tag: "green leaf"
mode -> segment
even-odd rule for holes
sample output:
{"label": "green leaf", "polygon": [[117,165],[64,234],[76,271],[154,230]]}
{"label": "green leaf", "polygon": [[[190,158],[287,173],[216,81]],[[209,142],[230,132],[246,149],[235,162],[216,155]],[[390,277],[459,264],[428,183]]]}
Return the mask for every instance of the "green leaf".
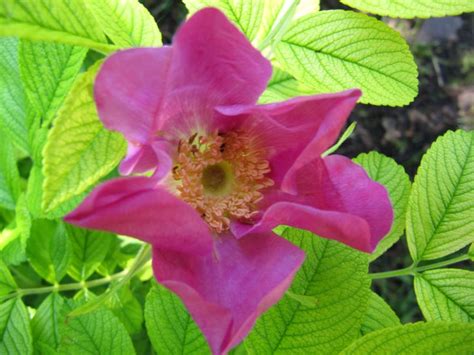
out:
{"label": "green leaf", "polygon": [[32,219],[30,214],[28,210],[27,204],[26,197],[23,192],[18,199],[16,210],[16,214],[15,218],[16,222],[16,228],[18,231],[22,250],[26,249],[28,238],[29,240],[32,223]]}
{"label": "green leaf", "polygon": [[77,75],[88,49],[60,44],[22,40],[20,43],[20,66],[22,79],[25,87],[25,90],[31,104],[42,117],[44,122],[43,126],[47,126],[52,120],[56,112],[63,102]]}
{"label": "green leaf", "polygon": [[41,208],[41,202],[43,194],[43,184],[44,178],[42,172],[42,166],[39,164],[34,164],[30,171],[30,175],[28,179],[26,197],[27,205],[29,210],[33,217],[38,218],[43,217],[43,212]]}
{"label": "green leaf", "polygon": [[472,244],[471,245],[468,251],[468,256],[469,254],[470,259],[474,261],[474,243]]}
{"label": "green leaf", "polygon": [[100,22],[107,36],[116,44],[122,47],[134,47],[145,46],[154,47],[162,45],[161,34],[153,17],[144,6],[136,0],[130,0],[126,1],[118,0],[102,0],[98,1],[88,1],[85,3],[96,17],[97,21]]}
{"label": "green leaf", "polygon": [[303,306],[312,307],[316,305],[317,305],[318,301],[315,297],[311,296],[302,295],[296,294],[290,291],[286,291],[285,295],[302,304]]}
{"label": "green leaf", "polygon": [[358,122],[352,122],[345,130],[336,143],[324,152],[322,155],[324,157],[328,155],[332,154],[337,151],[340,147],[352,134],[356,127],[357,123]]}
{"label": "green leaf", "polygon": [[7,139],[0,139],[0,207],[7,209],[14,210],[16,202],[20,192],[20,179],[15,159],[13,146],[11,144]]}
{"label": "green leaf", "polygon": [[27,250],[27,254],[31,264],[38,274],[51,283],[58,283],[66,274],[71,258],[71,246],[66,231],[62,222],[57,222],[46,220],[35,220],[32,225],[31,235],[28,241]]}
{"label": "green leaf", "polygon": [[273,33],[282,29],[282,25],[284,14],[289,10],[291,6],[291,2],[284,0],[264,0],[264,7],[261,20],[260,27],[261,27],[260,32],[258,36],[259,41],[262,42],[262,47],[269,45],[272,40],[269,36]]}
{"label": "green leaf", "polygon": [[0,296],[4,296],[9,294],[17,289],[17,286],[7,266],[0,259]]}
{"label": "green leaf", "polygon": [[9,265],[18,265],[24,261],[26,261],[26,251],[27,241],[30,235],[31,223],[31,217],[27,208],[26,200],[24,194],[21,194],[17,202],[15,219],[16,227],[12,230],[4,230],[4,233],[9,233],[10,235],[6,238],[0,238],[0,247],[3,260]]}
{"label": "green leaf", "polygon": [[[55,350],[58,348],[60,340],[60,327],[64,321],[64,317],[61,311],[64,304],[64,300],[58,293],[51,293],[42,303],[36,312],[32,320],[31,324],[35,347],[37,349],[47,349],[49,348]],[[46,355],[49,353],[41,350],[38,353]]]}
{"label": "green leaf", "polygon": [[438,17],[451,16],[460,14],[464,12],[470,12],[474,11],[474,2],[471,0],[450,0],[444,1],[422,0],[399,1],[393,0],[341,0],[341,2],[347,5],[358,9],[362,11],[384,16],[404,18],[412,18],[417,17],[421,18]]}
{"label": "green leaf", "polygon": [[17,355],[25,355],[33,353],[32,338],[29,320],[29,316],[26,308],[20,298],[1,303],[0,304],[0,354]]}
{"label": "green leaf", "polygon": [[125,271],[124,269],[124,275],[116,281],[110,284],[108,290],[97,297],[92,298],[86,303],[78,307],[68,314],[69,317],[75,317],[92,312],[100,307],[124,287],[136,274],[139,271],[149,262],[151,257],[150,246],[145,244],[140,249],[131,266]]}
{"label": "green leaf", "polygon": [[388,304],[378,295],[375,292],[371,292],[369,298],[368,307],[362,321],[361,330],[362,335],[381,329],[400,325],[400,321],[398,317]]}
{"label": "green leaf", "polygon": [[139,333],[142,327],[143,319],[144,319],[142,306],[133,294],[128,287],[124,287],[115,293],[105,302],[109,308],[113,311],[114,315],[123,323],[129,334],[134,334]]}
{"label": "green leaf", "polygon": [[474,238],[474,205],[471,201],[474,201],[474,132],[459,131],[454,132],[450,131],[436,140],[428,151],[423,157],[414,182],[407,212],[407,240],[411,256],[415,261],[439,258],[452,253],[473,242]]}
{"label": "green leaf", "polygon": [[369,258],[372,262],[399,240],[405,229],[406,212],[410,195],[411,185],[410,179],[402,166],[397,164],[394,160],[379,153],[375,152],[359,154],[353,161],[362,166],[371,179],[380,183],[386,187],[394,210],[394,221],[391,230],[388,235],[384,237],[375,250]]}
{"label": "green leaf", "polygon": [[286,30],[289,24],[296,19],[307,14],[319,11],[319,0],[300,0],[296,1],[280,0],[264,0],[264,8],[258,36],[259,47],[264,49],[277,42],[280,40],[281,36]]}
{"label": "green leaf", "polygon": [[[102,309],[95,312],[80,316],[70,319],[66,319],[65,326],[61,328],[61,338],[58,353],[67,355],[72,354],[102,354],[127,355],[136,354],[131,340],[125,328],[119,320],[114,316],[112,312],[106,309]],[[64,309],[67,313],[72,310],[71,303],[65,305]]]}
{"label": "green leaf", "polygon": [[159,354],[211,354],[206,341],[201,332],[187,311],[180,299],[173,293],[160,285],[155,285],[150,291],[146,299],[145,308],[145,318],[147,331],[155,351]]}
{"label": "green leaf", "polygon": [[361,88],[363,92],[360,102],[378,105],[403,106],[411,102],[417,94],[418,90],[417,68],[408,46],[400,34],[382,22],[360,13],[340,10],[323,11],[303,17],[291,25],[280,41],[274,48],[276,59],[282,68],[301,82],[318,92],[334,92],[356,87]]}
{"label": "green leaf", "polygon": [[68,274],[77,281],[83,281],[89,278],[103,261],[107,253],[113,242],[115,237],[111,234],[103,232],[98,232],[85,229],[81,229],[70,225],[66,225],[66,229],[71,244],[72,254],[70,265],[68,270]]}
{"label": "green leaf", "polygon": [[116,49],[116,47],[108,44],[107,40],[98,24],[93,16],[85,5],[84,0],[70,0],[66,1],[46,0],[3,0],[0,6],[0,36],[14,36],[30,40],[62,43],[90,48],[107,53]]}
{"label": "green leaf", "polygon": [[26,105],[24,92],[21,82],[18,64],[18,40],[14,38],[0,38],[0,133],[5,136],[19,148],[25,152],[29,152],[26,120]]}
{"label": "green leaf", "polygon": [[353,355],[358,354],[364,355],[369,354],[373,355],[396,354],[400,353],[405,354],[444,354],[448,355],[457,354],[471,354],[474,347],[474,324],[470,324],[449,322],[437,322],[423,323],[419,323],[411,324],[379,330],[371,333],[361,338],[342,351],[340,355],[349,354]]}
{"label": "green leaf", "polygon": [[315,93],[315,91],[303,84],[297,81],[294,77],[278,68],[274,67],[272,76],[265,91],[259,99],[259,103],[268,103],[282,101],[298,96],[306,95],[310,95]]}
{"label": "green leaf", "polygon": [[[114,273],[116,269],[119,264],[119,262],[123,260],[123,256],[120,250],[120,242],[119,236],[118,238],[114,238],[108,247],[107,252],[100,265],[96,269],[97,272],[103,276],[109,276]],[[132,259],[136,254],[136,253],[131,256]],[[124,263],[124,268],[126,265]]]}
{"label": "green leaf", "polygon": [[449,321],[474,322],[474,272],[465,270],[453,269],[440,269],[436,270],[430,270],[415,276],[414,288],[416,293],[417,301],[424,316],[427,321],[442,320]]}
{"label": "green leaf", "polygon": [[233,23],[243,32],[250,41],[253,41],[256,37],[259,31],[264,10],[265,0],[255,0],[251,1],[243,0],[183,0],[188,10],[190,15],[203,8],[208,7],[215,7],[221,10],[227,17]]}
{"label": "green leaf", "polygon": [[295,14],[294,19],[296,19],[305,15],[312,13],[318,12],[320,9],[320,0],[300,0],[297,7]]}
{"label": "green leaf", "polygon": [[28,180],[27,193],[27,200],[28,208],[34,218],[40,218],[55,219],[63,217],[66,214],[71,211],[83,200],[85,196],[91,189],[91,187],[84,192],[62,203],[57,207],[50,211],[44,212],[41,205],[44,191],[43,188],[44,178],[41,163],[34,165],[30,173],[30,176]]}
{"label": "green leaf", "polygon": [[246,348],[250,354],[299,353],[317,354],[322,353],[336,353],[349,344],[359,336],[361,322],[366,310],[369,296],[369,282],[367,274],[368,262],[366,255],[340,243],[317,237],[311,233],[287,227],[283,236],[306,252],[306,260],[296,275],[290,290],[294,294],[313,297],[317,302],[311,307],[286,296],[258,320],[254,329],[245,341]]}
{"label": "green leaf", "polygon": [[92,66],[85,74],[79,77],[60,110],[54,126],[50,132],[44,151],[44,165],[43,172],[45,177],[43,199],[42,203],[43,209],[47,212],[52,210],[60,204],[85,191],[113,169],[124,155],[126,146],[125,141],[120,134],[106,130],[99,119],[93,97],[93,83],[100,64]]}

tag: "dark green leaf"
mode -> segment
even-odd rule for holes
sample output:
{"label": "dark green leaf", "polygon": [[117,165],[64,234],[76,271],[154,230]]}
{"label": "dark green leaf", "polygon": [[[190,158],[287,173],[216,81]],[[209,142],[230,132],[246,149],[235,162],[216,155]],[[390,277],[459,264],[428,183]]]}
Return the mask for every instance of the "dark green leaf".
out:
{"label": "dark green leaf", "polygon": [[0,38],[0,133],[6,137],[19,148],[25,152],[29,151],[26,121],[26,106],[25,97],[20,76],[18,61],[18,40],[14,38]]}
{"label": "dark green leaf", "polygon": [[48,355],[47,349],[57,350],[60,340],[60,327],[64,321],[64,316],[61,310],[64,304],[64,300],[58,293],[52,293],[44,300],[36,312],[31,323],[32,330],[35,346],[40,354]]}
{"label": "dark green leaf", "polygon": [[145,308],[145,317],[147,330],[155,351],[159,354],[211,354],[204,337],[178,297],[170,291],[159,285],[157,285],[151,289],[146,301]]}
{"label": "dark green leaf", "polygon": [[[61,338],[58,353],[66,355],[75,354],[92,354],[103,355],[107,354],[114,355],[129,355],[136,354],[131,340],[125,328],[122,324],[113,314],[110,310],[102,309],[94,312],[69,319],[66,319],[64,327],[61,328]],[[70,302],[64,306],[64,312],[70,312],[73,308]]]}
{"label": "dark green leaf", "polygon": [[67,225],[66,228],[71,244],[72,254],[70,266],[68,270],[69,275],[78,281],[87,280],[89,277],[103,261],[111,246],[115,237],[111,234],[83,229]]}
{"label": "dark green leaf", "polygon": [[335,353],[349,344],[359,336],[362,319],[365,313],[370,293],[367,273],[368,265],[367,255],[345,246],[343,244],[318,237],[310,233],[287,227],[283,236],[306,252],[306,259],[302,267],[296,275],[290,290],[294,294],[312,297],[317,301],[311,306],[305,305],[289,297],[285,297],[258,320],[254,329],[246,340],[245,344],[249,354],[302,353],[314,354],[323,353]]}
{"label": "dark green leaf", "polygon": [[18,298],[0,304],[0,354],[17,355],[27,355],[33,353],[32,337],[31,333],[29,316],[26,308],[22,301]]}
{"label": "dark green leaf", "polygon": [[400,325],[400,321],[398,317],[395,313],[385,301],[379,296],[375,293],[371,292],[369,299],[368,307],[362,321],[361,331],[362,335],[364,335],[370,332],[385,328],[396,326]]}
{"label": "dark green leaf", "polygon": [[20,67],[25,90],[30,102],[35,109],[42,117],[46,125],[51,122],[58,109],[63,102],[77,75],[88,49],[60,44],[22,40],[20,43]]}
{"label": "dark green leaf", "polygon": [[38,274],[51,283],[57,283],[65,276],[71,259],[71,246],[66,231],[62,222],[56,222],[45,220],[35,220],[32,225],[31,235],[28,241],[27,250],[27,254],[32,266]]}

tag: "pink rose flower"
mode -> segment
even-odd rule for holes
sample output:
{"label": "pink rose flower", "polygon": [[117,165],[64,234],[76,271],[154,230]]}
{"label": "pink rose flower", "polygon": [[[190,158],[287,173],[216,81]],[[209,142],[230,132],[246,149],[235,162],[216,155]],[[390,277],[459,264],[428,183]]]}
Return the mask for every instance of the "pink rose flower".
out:
{"label": "pink rose flower", "polygon": [[[216,354],[226,353],[246,336],[259,316],[282,297],[304,259],[303,251],[271,231],[280,224],[301,228],[369,253],[390,229],[393,217],[391,205],[385,188],[369,179],[363,169],[346,158],[338,155],[320,157],[336,140],[360,94],[359,89],[339,93],[300,97],[274,104],[256,105],[257,99],[264,90],[271,75],[271,65],[217,9],[208,8],[196,13],[177,31],[172,47],[128,49],[111,55],[103,64],[95,82],[95,98],[99,115],[106,128],[121,132],[129,142],[128,154],[119,167],[123,175],[135,175],[113,179],[98,186],[65,220],[75,225],[133,236],[153,245],[153,272],[159,282],[179,295]],[[137,175],[152,170],[153,176]]]}

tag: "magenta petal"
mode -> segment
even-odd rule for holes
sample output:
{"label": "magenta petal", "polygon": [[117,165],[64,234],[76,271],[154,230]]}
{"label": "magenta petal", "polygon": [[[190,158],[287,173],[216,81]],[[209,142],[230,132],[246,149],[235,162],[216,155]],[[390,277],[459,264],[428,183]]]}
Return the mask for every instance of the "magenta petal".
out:
{"label": "magenta petal", "polygon": [[156,122],[156,116],[167,89],[165,84],[171,60],[172,49],[168,47],[160,48],[137,48],[117,52],[108,57],[103,64],[96,79],[94,87],[95,99],[100,119],[108,129],[120,131],[130,142],[147,144],[153,136]]}
{"label": "magenta petal", "polygon": [[169,174],[171,170],[173,165],[173,161],[171,157],[171,152],[172,148],[171,144],[166,141],[160,141],[156,141],[152,143],[152,145],[157,161],[156,169],[153,175],[153,178],[158,181],[162,180],[164,178]]}
{"label": "magenta petal", "polygon": [[236,237],[240,238],[248,234],[270,230],[281,224],[308,230],[323,237],[337,240],[357,249],[367,252],[372,252],[376,247],[379,241],[389,232],[393,219],[393,211],[386,189],[380,184],[371,180],[362,168],[345,157],[335,155],[324,158],[317,158],[294,172],[294,182],[296,190],[296,196],[276,189],[268,190],[261,204],[263,212],[259,221],[253,225],[246,225],[235,221],[232,225],[232,231]]}
{"label": "magenta petal", "polygon": [[128,148],[127,155],[120,164],[119,170],[120,174],[125,175],[129,175],[133,173],[143,173],[156,168],[157,164],[157,155],[153,149],[150,145],[135,144],[128,142]]}
{"label": "magenta petal", "polygon": [[300,178],[298,189],[302,193],[315,193],[315,198],[319,200],[325,199],[325,205],[337,210],[346,212],[360,217],[367,221],[370,228],[371,239],[370,240],[372,251],[374,250],[380,240],[390,231],[393,220],[393,209],[389,196],[385,187],[369,178],[364,169],[347,158],[339,155],[332,155],[323,159],[325,165],[327,170],[327,178],[322,181],[320,187],[315,191],[308,190],[308,185],[304,181],[304,176],[310,172],[306,169],[301,169],[297,174]]}
{"label": "magenta petal", "polygon": [[207,8],[195,13],[177,32],[173,41],[173,60],[172,87],[194,87],[200,90],[202,97],[213,105],[247,104],[256,102],[259,96],[265,89],[272,72],[270,62],[262,56],[260,52],[254,48],[244,35],[218,10],[213,8]]}
{"label": "magenta petal", "polygon": [[319,156],[335,142],[351,111],[360,96],[360,90],[350,90],[339,93],[300,97],[278,103],[254,106],[247,105],[233,106],[220,106],[215,109],[221,114],[220,121],[216,123],[220,129],[240,129],[251,132],[260,142],[261,146],[266,147],[272,171],[270,176],[277,185],[283,182],[285,188],[294,194],[294,186],[291,185],[292,171]]}
{"label": "magenta petal", "polygon": [[239,343],[249,332],[258,316],[279,300],[289,286],[304,257],[303,251],[282,238],[275,236],[271,232],[263,234],[255,234],[239,240],[229,235],[219,237],[215,243],[215,254],[207,257],[191,257],[182,253],[166,252],[155,248],[153,262],[154,272],[158,281],[178,294],[203,332],[215,354],[223,354]]}
{"label": "magenta petal", "polygon": [[133,236],[162,249],[188,253],[207,254],[212,250],[212,237],[207,226],[196,211],[189,205],[179,199],[161,187],[153,187],[153,179],[142,177],[130,177],[110,180],[100,185],[89,194],[79,207],[65,217],[66,222],[86,228],[102,230],[124,235]]}
{"label": "magenta petal", "polygon": [[371,235],[368,223],[363,219],[357,216],[346,213],[335,211],[322,210],[307,205],[289,202],[279,202],[274,204],[265,211],[261,220],[257,224],[253,226],[237,223],[232,223],[232,232],[237,238],[246,237],[241,239],[251,238],[252,233],[256,233],[271,230],[279,225],[287,225],[292,227],[304,229],[326,238],[339,241],[347,245],[362,251],[369,252],[373,251],[373,247],[371,243]]}

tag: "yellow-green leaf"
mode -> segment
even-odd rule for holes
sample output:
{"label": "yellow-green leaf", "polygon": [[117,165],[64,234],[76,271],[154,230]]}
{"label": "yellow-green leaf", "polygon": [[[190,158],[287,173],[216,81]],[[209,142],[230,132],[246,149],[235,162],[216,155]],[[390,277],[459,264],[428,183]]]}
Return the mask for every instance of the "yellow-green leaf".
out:
{"label": "yellow-green leaf", "polygon": [[45,178],[43,186],[44,190],[42,200],[42,206],[45,211],[51,211],[62,203],[83,192],[114,168],[125,154],[125,142],[121,135],[105,129],[98,117],[93,95],[93,83],[100,64],[96,64],[78,78],[59,112],[54,126],[50,132],[44,151],[44,158],[43,171]]}

